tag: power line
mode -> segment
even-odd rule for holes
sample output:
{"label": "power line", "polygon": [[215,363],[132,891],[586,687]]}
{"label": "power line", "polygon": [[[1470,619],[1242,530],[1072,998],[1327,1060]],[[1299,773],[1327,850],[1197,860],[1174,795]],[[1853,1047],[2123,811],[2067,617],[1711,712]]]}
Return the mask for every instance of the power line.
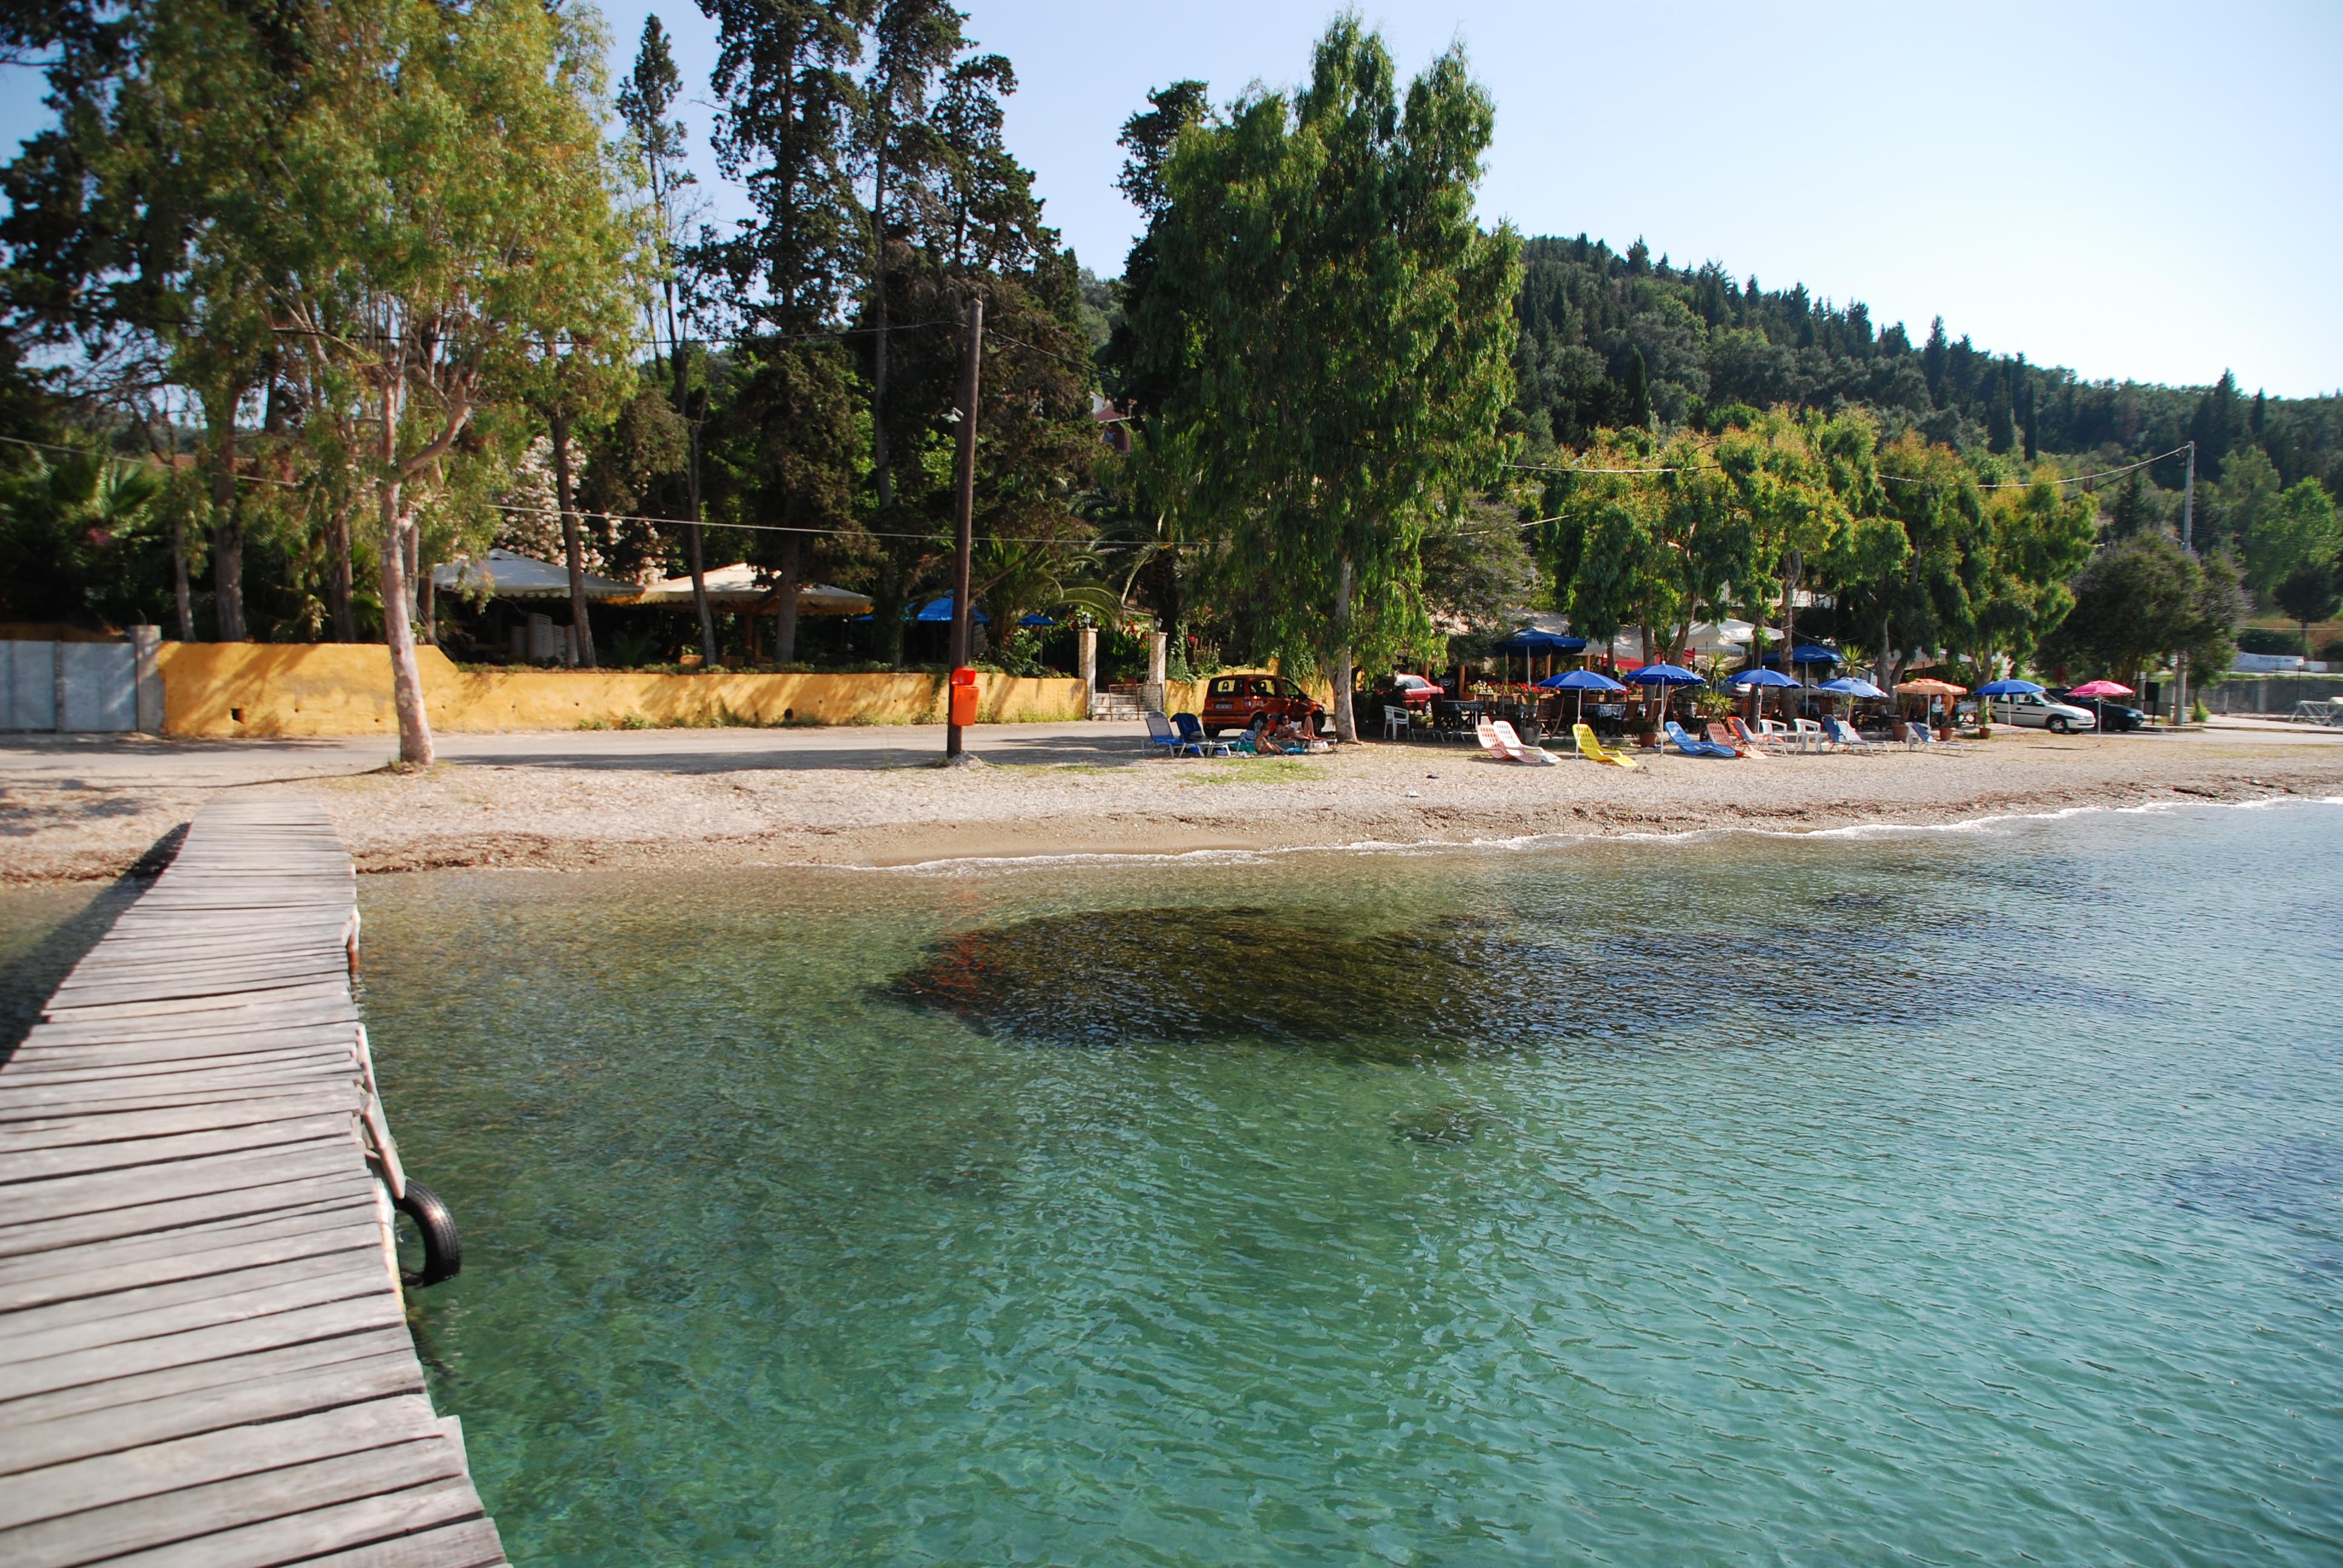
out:
{"label": "power line", "polygon": [[[759,524],[703,518],[700,527],[794,534],[913,539],[937,539],[940,533],[888,531],[872,529]],[[1120,541],[1101,541],[1065,538],[982,536],[988,542],[1056,545],[1089,545],[1094,548],[1129,548]],[[574,514],[581,518],[598,518],[612,522],[637,522],[669,528],[690,527],[687,519],[608,513],[581,508]],[[562,515],[558,508],[492,502],[485,504],[491,509],[529,516],[558,518]]]}

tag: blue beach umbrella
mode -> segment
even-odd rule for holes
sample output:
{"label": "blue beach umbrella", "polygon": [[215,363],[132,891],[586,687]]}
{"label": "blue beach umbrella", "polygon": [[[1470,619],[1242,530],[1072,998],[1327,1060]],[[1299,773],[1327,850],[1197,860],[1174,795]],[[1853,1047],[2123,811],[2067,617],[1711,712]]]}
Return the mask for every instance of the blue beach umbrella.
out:
{"label": "blue beach umbrella", "polygon": [[1661,689],[1663,712],[1664,717],[1666,689],[1706,685],[1705,679],[1694,672],[1664,662],[1646,665],[1629,672],[1626,678],[1630,682]]}
{"label": "blue beach umbrella", "polygon": [[[2040,695],[2046,689],[2041,685],[2019,678],[2004,678],[1977,687],[1973,694],[1982,699],[2024,695]],[[1980,722],[1990,722],[1990,703],[1986,702],[1981,706]]]}
{"label": "blue beach umbrella", "polygon": [[1058,624],[1052,617],[1038,612],[1032,612],[1021,618],[1019,623],[1021,628],[1035,628],[1054,627]]}
{"label": "blue beach umbrella", "polygon": [[[947,595],[933,599],[907,618],[920,623],[950,622],[953,616],[953,598]],[[989,625],[990,618],[979,607],[972,611],[972,621]]]}
{"label": "blue beach umbrella", "polygon": [[1833,649],[1820,645],[1808,644],[1794,647],[1790,661],[1795,665],[1817,664],[1835,665],[1842,661],[1842,656]]}
{"label": "blue beach umbrella", "polygon": [[1548,689],[1616,693],[1626,690],[1624,686],[1598,671],[1588,669],[1577,669],[1549,677],[1538,683],[1541,688]]}
{"label": "blue beach umbrella", "polygon": [[1528,679],[1528,656],[1534,652],[1573,653],[1583,651],[1587,646],[1586,638],[1548,631],[1534,627],[1524,627],[1501,640],[1497,645],[1501,649],[1522,651],[1524,655],[1524,679]]}
{"label": "blue beach umbrella", "polygon": [[1726,684],[1745,693],[1755,689],[1798,689],[1801,683],[1795,678],[1774,669],[1760,668],[1739,672],[1729,678]]}
{"label": "blue beach umbrella", "polygon": [[1543,689],[1571,691],[1575,693],[1574,722],[1582,721],[1584,696],[1586,692],[1609,693],[1624,692],[1626,687],[1596,670],[1578,669],[1549,677],[1537,684]]}
{"label": "blue beach umbrella", "polygon": [[1871,681],[1849,675],[1819,684],[1814,689],[1821,692],[1849,699],[1866,698],[1884,698],[1886,694]]}

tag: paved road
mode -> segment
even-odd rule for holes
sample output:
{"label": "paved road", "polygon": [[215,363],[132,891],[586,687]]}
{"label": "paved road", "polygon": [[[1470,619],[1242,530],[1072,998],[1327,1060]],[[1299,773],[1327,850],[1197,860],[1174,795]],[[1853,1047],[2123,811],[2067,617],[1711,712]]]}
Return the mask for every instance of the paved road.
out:
{"label": "paved road", "polygon": [[[717,773],[745,769],[838,770],[919,765],[940,754],[942,727],[919,726],[526,732],[441,736],[437,740],[442,760],[468,766],[644,770],[676,774]],[[0,734],[0,784],[116,789],[159,786],[226,787],[360,773],[383,767],[396,758],[395,741],[377,737],[326,739],[177,740],[148,738]],[[980,726],[970,732],[971,752],[1000,764],[1122,766],[1141,760],[1147,754],[1143,728],[1137,722],[1078,722]],[[2343,732],[2242,718],[2216,719],[2207,731],[2077,738],[2095,744],[2160,747],[2213,744],[2343,745]]]}

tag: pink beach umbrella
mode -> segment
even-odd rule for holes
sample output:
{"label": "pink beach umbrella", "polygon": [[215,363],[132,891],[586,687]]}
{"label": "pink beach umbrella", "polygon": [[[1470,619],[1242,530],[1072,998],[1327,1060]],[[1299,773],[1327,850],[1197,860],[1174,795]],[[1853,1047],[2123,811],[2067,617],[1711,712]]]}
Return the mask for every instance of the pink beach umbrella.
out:
{"label": "pink beach umbrella", "polygon": [[2097,716],[2097,731],[2103,738],[2106,732],[2103,703],[2105,699],[2135,695],[2132,689],[2111,680],[2098,679],[2070,689],[2066,694],[2067,698],[2093,699]]}

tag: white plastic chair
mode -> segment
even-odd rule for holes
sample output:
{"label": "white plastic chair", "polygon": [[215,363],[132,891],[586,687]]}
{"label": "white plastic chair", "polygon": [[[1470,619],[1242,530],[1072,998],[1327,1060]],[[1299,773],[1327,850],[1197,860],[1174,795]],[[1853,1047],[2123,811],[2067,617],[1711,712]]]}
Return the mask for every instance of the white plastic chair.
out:
{"label": "white plastic chair", "polygon": [[1411,722],[1407,710],[1403,707],[1385,705],[1383,709],[1385,739],[1397,739],[1404,738]]}
{"label": "white plastic chair", "polygon": [[1819,752],[1829,749],[1829,739],[1822,726],[1816,721],[1801,718],[1795,720],[1795,734],[1801,749]]}

